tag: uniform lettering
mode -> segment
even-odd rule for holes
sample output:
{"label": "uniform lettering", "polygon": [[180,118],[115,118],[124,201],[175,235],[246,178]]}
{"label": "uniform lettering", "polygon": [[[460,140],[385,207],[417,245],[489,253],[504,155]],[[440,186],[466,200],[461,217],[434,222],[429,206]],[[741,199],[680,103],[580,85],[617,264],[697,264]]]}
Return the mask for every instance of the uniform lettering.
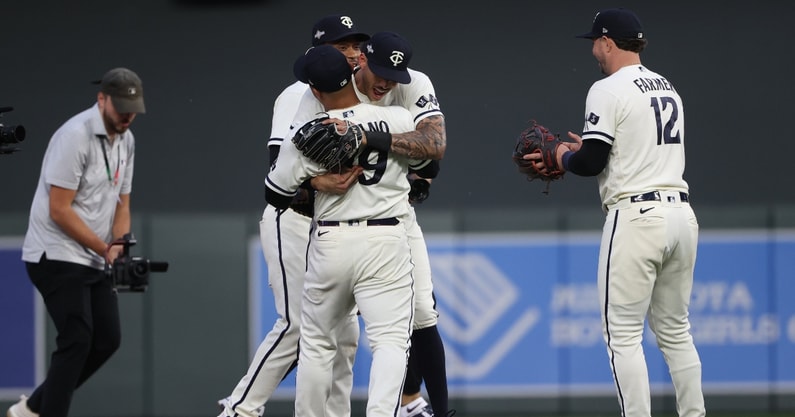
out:
{"label": "uniform lettering", "polygon": [[383,121],[377,121],[367,122],[367,126],[360,125],[363,129],[367,131],[380,132],[390,132],[390,130],[387,122],[382,120]]}
{"label": "uniform lettering", "polygon": [[657,78],[638,78],[632,81],[639,89],[643,93],[655,91],[660,91],[665,90],[674,91],[674,87],[668,82],[668,80],[662,77]]}

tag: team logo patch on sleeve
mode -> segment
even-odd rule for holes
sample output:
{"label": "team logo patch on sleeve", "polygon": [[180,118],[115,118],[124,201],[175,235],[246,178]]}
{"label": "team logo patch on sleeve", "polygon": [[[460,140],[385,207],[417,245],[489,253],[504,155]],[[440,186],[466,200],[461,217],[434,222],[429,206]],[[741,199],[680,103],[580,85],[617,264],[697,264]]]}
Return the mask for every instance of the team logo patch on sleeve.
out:
{"label": "team logo patch on sleeve", "polygon": [[423,108],[429,105],[430,104],[434,105],[433,106],[438,108],[438,99],[432,94],[430,94],[429,97],[422,96],[417,100],[418,101],[414,104],[421,108]]}
{"label": "team logo patch on sleeve", "polygon": [[593,113],[590,113],[587,119],[588,123],[595,125],[597,124],[600,118],[599,116]]}

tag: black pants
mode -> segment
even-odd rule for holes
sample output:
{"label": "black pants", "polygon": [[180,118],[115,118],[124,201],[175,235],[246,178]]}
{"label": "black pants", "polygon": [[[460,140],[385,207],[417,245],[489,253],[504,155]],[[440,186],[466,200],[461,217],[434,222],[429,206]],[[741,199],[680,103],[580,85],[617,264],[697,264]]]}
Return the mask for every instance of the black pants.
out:
{"label": "black pants", "polygon": [[42,296],[44,303],[57,331],[56,349],[52,354],[49,368],[45,381],[34,390],[27,403],[29,408],[43,417],[67,417],[74,391],[101,367],[119,347],[121,338],[117,293],[113,290],[111,280],[103,271],[73,263],[49,260],[43,255],[39,263],[25,263],[30,279]]}

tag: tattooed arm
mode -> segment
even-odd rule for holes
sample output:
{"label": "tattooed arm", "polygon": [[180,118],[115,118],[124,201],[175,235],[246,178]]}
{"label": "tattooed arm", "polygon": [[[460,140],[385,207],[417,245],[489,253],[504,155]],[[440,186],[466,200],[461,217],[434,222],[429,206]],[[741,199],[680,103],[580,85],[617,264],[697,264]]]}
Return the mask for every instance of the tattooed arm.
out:
{"label": "tattooed arm", "polygon": [[414,131],[392,134],[381,132],[366,132],[362,144],[368,144],[372,147],[380,150],[384,150],[418,160],[428,159],[439,160],[443,158],[446,148],[446,130],[444,117],[440,115],[434,115],[421,120]]}
{"label": "tattooed arm", "polygon": [[428,117],[420,121],[415,130],[405,133],[393,134],[390,150],[393,153],[420,160],[425,159],[430,159],[439,160],[443,158],[446,148],[446,131],[444,117],[436,115]]}

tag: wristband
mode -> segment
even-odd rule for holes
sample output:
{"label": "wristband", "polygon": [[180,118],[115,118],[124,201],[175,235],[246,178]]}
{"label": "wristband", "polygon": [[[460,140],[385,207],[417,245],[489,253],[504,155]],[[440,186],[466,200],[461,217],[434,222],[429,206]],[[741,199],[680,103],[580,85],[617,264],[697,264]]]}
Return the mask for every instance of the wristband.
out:
{"label": "wristband", "polygon": [[367,131],[366,134],[367,145],[377,150],[382,151],[389,152],[391,149],[392,139],[392,135],[387,132]]}
{"label": "wristband", "polygon": [[563,154],[562,158],[562,162],[563,168],[566,171],[570,170],[569,169],[569,159],[573,156],[575,152],[573,151],[568,151]]}

